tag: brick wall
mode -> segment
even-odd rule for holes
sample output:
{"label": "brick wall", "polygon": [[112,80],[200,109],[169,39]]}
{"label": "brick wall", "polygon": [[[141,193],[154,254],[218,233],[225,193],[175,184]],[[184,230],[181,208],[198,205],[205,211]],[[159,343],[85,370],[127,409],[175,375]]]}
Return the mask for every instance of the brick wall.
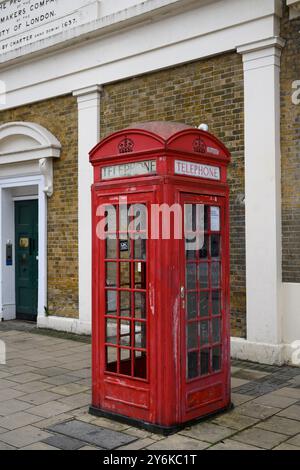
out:
{"label": "brick wall", "polygon": [[300,18],[293,20],[289,20],[287,7],[285,8],[281,28],[281,35],[287,42],[282,54],[281,77],[281,139],[282,161],[282,207],[283,229],[283,278],[284,282],[294,282],[300,283],[300,104],[297,105],[292,103],[292,94],[295,90],[292,89],[293,82],[300,79]]}
{"label": "brick wall", "polygon": [[54,196],[48,200],[48,305],[49,313],[61,316],[78,317],[78,234],[77,173],[77,106],[76,99],[70,96],[66,96],[6,111],[0,113],[0,124],[12,121],[29,121],[42,125],[51,132],[62,143],[62,152],[60,160],[54,160]]}
{"label": "brick wall", "polygon": [[229,172],[229,181],[231,188],[231,244],[232,334],[236,336],[245,336],[246,332],[245,241],[245,220],[244,207],[242,202],[244,197],[244,121],[243,68],[241,56],[234,53],[224,55],[162,71],[105,86],[101,106],[101,125],[102,137],[136,122],[154,120],[165,120],[182,122],[194,126],[204,122],[209,123],[210,131],[220,138],[228,147],[232,154],[232,161]]}

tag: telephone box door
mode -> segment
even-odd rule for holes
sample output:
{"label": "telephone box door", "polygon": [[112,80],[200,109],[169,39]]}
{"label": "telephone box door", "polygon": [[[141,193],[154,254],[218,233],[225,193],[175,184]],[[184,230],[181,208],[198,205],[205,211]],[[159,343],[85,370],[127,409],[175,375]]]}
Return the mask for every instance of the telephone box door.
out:
{"label": "telephone box door", "polygon": [[226,226],[228,214],[225,198],[183,194],[181,200],[184,211],[185,239],[182,243],[181,250],[181,262],[182,298],[181,316],[182,346],[181,355],[183,359],[182,368],[182,418],[185,422],[199,416],[210,414],[221,407],[223,401],[225,409],[230,399],[228,395],[229,367],[229,343],[228,339],[229,317],[228,309],[229,283],[229,265],[227,267],[229,251]]}
{"label": "telephone box door", "polygon": [[151,382],[151,372],[152,352],[155,346],[155,339],[151,322],[156,318],[148,313],[154,306],[149,304],[153,296],[149,295],[149,285],[153,286],[152,273],[155,268],[153,264],[153,256],[151,242],[148,236],[151,212],[150,207],[154,194],[149,192],[132,196],[95,197],[98,209],[96,229],[99,257],[94,266],[98,288],[94,296],[96,304],[94,308],[99,314],[95,316],[94,330],[98,337],[94,351],[94,361],[98,366],[95,378],[99,384],[97,396],[100,401],[99,405],[102,409],[142,420],[151,420],[153,391],[150,386]]}

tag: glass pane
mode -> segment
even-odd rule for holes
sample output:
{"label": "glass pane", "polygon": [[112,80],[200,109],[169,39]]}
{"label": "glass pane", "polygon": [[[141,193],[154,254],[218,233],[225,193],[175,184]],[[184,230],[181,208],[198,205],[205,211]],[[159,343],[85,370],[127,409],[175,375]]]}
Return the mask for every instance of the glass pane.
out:
{"label": "glass pane", "polygon": [[119,231],[123,234],[128,232],[128,226],[130,222],[130,219],[129,214],[131,206],[130,205],[122,204],[119,207]]}
{"label": "glass pane", "polygon": [[199,373],[198,368],[198,352],[191,352],[189,353],[188,354],[188,367],[187,365],[188,373],[188,379],[192,379],[198,377]]}
{"label": "glass pane", "polygon": [[131,263],[122,262],[121,264],[120,262],[120,285],[121,287],[130,288],[131,286],[131,277],[130,273],[131,269],[130,270],[131,264]]}
{"label": "glass pane", "polygon": [[117,316],[117,292],[115,291],[110,291],[110,290],[106,292],[106,313],[110,315]]}
{"label": "glass pane", "polygon": [[220,285],[220,263],[212,263],[211,266],[211,280],[212,286],[213,288],[221,286]]}
{"label": "glass pane", "polygon": [[105,232],[112,234],[115,236],[117,229],[117,208],[114,206],[108,206],[104,216],[105,218],[106,225],[104,229]]}
{"label": "glass pane", "polygon": [[137,318],[146,319],[146,294],[137,292],[136,294],[135,292],[135,317]]}
{"label": "glass pane", "polygon": [[197,293],[188,293],[187,296],[187,315],[188,321],[197,317]]}
{"label": "glass pane", "polygon": [[201,376],[206,375],[209,373],[210,353],[210,350],[208,349],[206,350],[202,350],[200,353],[200,374]]}
{"label": "glass pane", "polygon": [[220,231],[220,207],[211,207],[211,231],[216,231],[216,232]]}
{"label": "glass pane", "polygon": [[109,259],[117,259],[118,255],[117,252],[117,240],[110,237],[111,238],[106,239],[106,258]]}
{"label": "glass pane", "polygon": [[146,349],[146,323],[140,323],[136,322],[135,325],[135,348],[144,349]]}
{"label": "glass pane", "polygon": [[187,274],[186,272],[187,278],[187,290],[192,290],[196,289],[197,283],[197,279],[196,272],[197,265],[193,263],[188,263],[187,266]]}
{"label": "glass pane", "polygon": [[212,291],[212,314],[215,315],[220,315],[221,313],[221,292],[219,291]]}
{"label": "glass pane", "polygon": [[200,251],[200,259],[207,259],[209,255],[209,236],[207,235],[205,235],[204,240],[204,244],[201,250]]}
{"label": "glass pane", "polygon": [[200,292],[200,316],[203,317],[208,317],[209,315],[209,292]]}
{"label": "glass pane", "polygon": [[201,347],[205,346],[209,344],[209,328],[210,322],[208,321],[202,321],[200,324],[200,345]]}
{"label": "glass pane", "polygon": [[221,319],[219,318],[214,318],[212,322],[212,339],[213,343],[217,343],[221,341]]}
{"label": "glass pane", "polygon": [[140,262],[139,263],[135,263],[135,288],[138,289],[146,289],[146,263]]}
{"label": "glass pane", "polygon": [[117,320],[111,319],[106,319],[106,342],[110,344],[116,344],[118,343],[117,332],[117,328],[118,324]]}
{"label": "glass pane", "polygon": [[148,216],[147,211],[147,206],[144,204],[134,204],[132,205],[132,209],[130,212],[131,218],[131,222],[129,228],[129,232],[136,232],[135,237],[137,238],[141,236],[141,234],[145,235],[147,231],[147,220]]}
{"label": "glass pane", "polygon": [[198,348],[198,324],[199,323],[195,322],[187,325],[187,345],[189,350]]}
{"label": "glass pane", "polygon": [[197,259],[197,251],[193,250],[194,249],[189,249],[190,247],[190,241],[186,240],[186,260],[189,261],[196,261]]}
{"label": "glass pane", "polygon": [[131,368],[131,350],[125,349],[121,349],[120,352],[120,374],[125,375],[131,376],[132,373]]}
{"label": "glass pane", "polygon": [[122,320],[120,326],[120,343],[122,346],[126,346],[130,347],[131,345],[131,322]]}
{"label": "glass pane", "polygon": [[213,350],[212,354],[213,354],[212,360],[212,364],[213,372],[216,372],[221,370],[222,366],[222,359],[221,355],[222,351],[221,347],[220,347],[213,348]]}
{"label": "glass pane", "polygon": [[106,370],[110,372],[117,373],[117,349],[112,347],[107,347],[106,350]]}
{"label": "glass pane", "polygon": [[121,238],[119,242],[120,248],[120,259],[130,259],[131,257],[131,243],[130,239],[126,238],[122,238],[122,234],[120,237]]}
{"label": "glass pane", "polygon": [[147,378],[147,357],[145,352],[135,351],[135,359],[134,376],[138,378],[145,379]]}
{"label": "glass pane", "polygon": [[208,274],[209,272],[208,263],[200,263],[199,266],[199,276],[200,288],[203,289],[208,288],[209,284],[209,279]]}
{"label": "glass pane", "polygon": [[220,258],[221,248],[221,239],[220,235],[212,235],[211,238],[211,257],[214,258]]}
{"label": "glass pane", "polygon": [[209,216],[210,208],[209,206],[205,206],[204,219],[204,225],[205,231],[208,231],[209,229]]}
{"label": "glass pane", "polygon": [[141,238],[139,239],[134,241],[134,258],[140,260],[146,260],[146,240]]}
{"label": "glass pane", "polygon": [[131,317],[131,293],[129,292],[121,292],[120,295],[120,315],[124,317]]}
{"label": "glass pane", "polygon": [[116,263],[106,263],[106,286],[109,287],[117,287],[117,270],[118,264]]}

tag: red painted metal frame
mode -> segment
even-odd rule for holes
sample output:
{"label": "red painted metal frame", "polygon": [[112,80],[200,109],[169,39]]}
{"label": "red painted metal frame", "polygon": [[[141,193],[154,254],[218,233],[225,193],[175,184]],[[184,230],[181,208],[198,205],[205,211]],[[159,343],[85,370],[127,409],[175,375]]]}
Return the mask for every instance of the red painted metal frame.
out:
{"label": "red painted metal frame", "polygon": [[[230,334],[229,317],[230,313],[229,224],[229,189],[227,183],[227,169],[230,159],[229,151],[211,134],[191,128],[175,132],[167,138],[144,129],[127,129],[105,139],[91,151],[90,158],[94,168],[94,184],[92,189],[93,219],[93,398],[91,412],[131,422],[164,433],[172,432],[187,423],[230,407]],[[181,286],[185,286],[185,240],[148,240],[147,266],[148,286],[147,348],[148,374],[147,380],[106,372],[104,351],[105,343],[105,296],[104,243],[96,237],[96,228],[100,218],[95,215],[100,203],[118,203],[118,196],[127,196],[130,203],[167,204],[171,206],[175,203],[183,204],[188,201],[220,206],[222,215],[222,285],[224,304],[222,331],[223,353],[223,367],[221,372],[191,381],[186,381],[186,314],[180,293]],[[101,177],[102,167],[146,160],[157,160],[157,174],[103,181]],[[221,181],[213,181],[189,176],[175,175],[174,164],[176,159],[220,167]],[[200,150],[212,148],[220,154],[198,153],[200,141]],[[119,153],[125,148],[129,153]]]}

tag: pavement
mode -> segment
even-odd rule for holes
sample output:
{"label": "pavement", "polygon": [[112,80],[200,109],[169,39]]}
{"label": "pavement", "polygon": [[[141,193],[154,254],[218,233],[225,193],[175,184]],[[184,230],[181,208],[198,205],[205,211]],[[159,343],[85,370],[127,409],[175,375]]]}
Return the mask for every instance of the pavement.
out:
{"label": "pavement", "polygon": [[7,355],[7,365],[0,365],[0,450],[100,450],[104,449],[135,450],[143,449],[152,450],[300,450],[300,368],[270,366],[237,361],[232,363],[232,397],[235,408],[231,411],[190,427],[170,437],[164,437],[109,420],[89,415],[91,374],[90,362],[91,348],[88,338],[74,338],[70,335],[46,332],[40,334],[33,325],[14,322],[0,323],[0,340],[6,343]]}

